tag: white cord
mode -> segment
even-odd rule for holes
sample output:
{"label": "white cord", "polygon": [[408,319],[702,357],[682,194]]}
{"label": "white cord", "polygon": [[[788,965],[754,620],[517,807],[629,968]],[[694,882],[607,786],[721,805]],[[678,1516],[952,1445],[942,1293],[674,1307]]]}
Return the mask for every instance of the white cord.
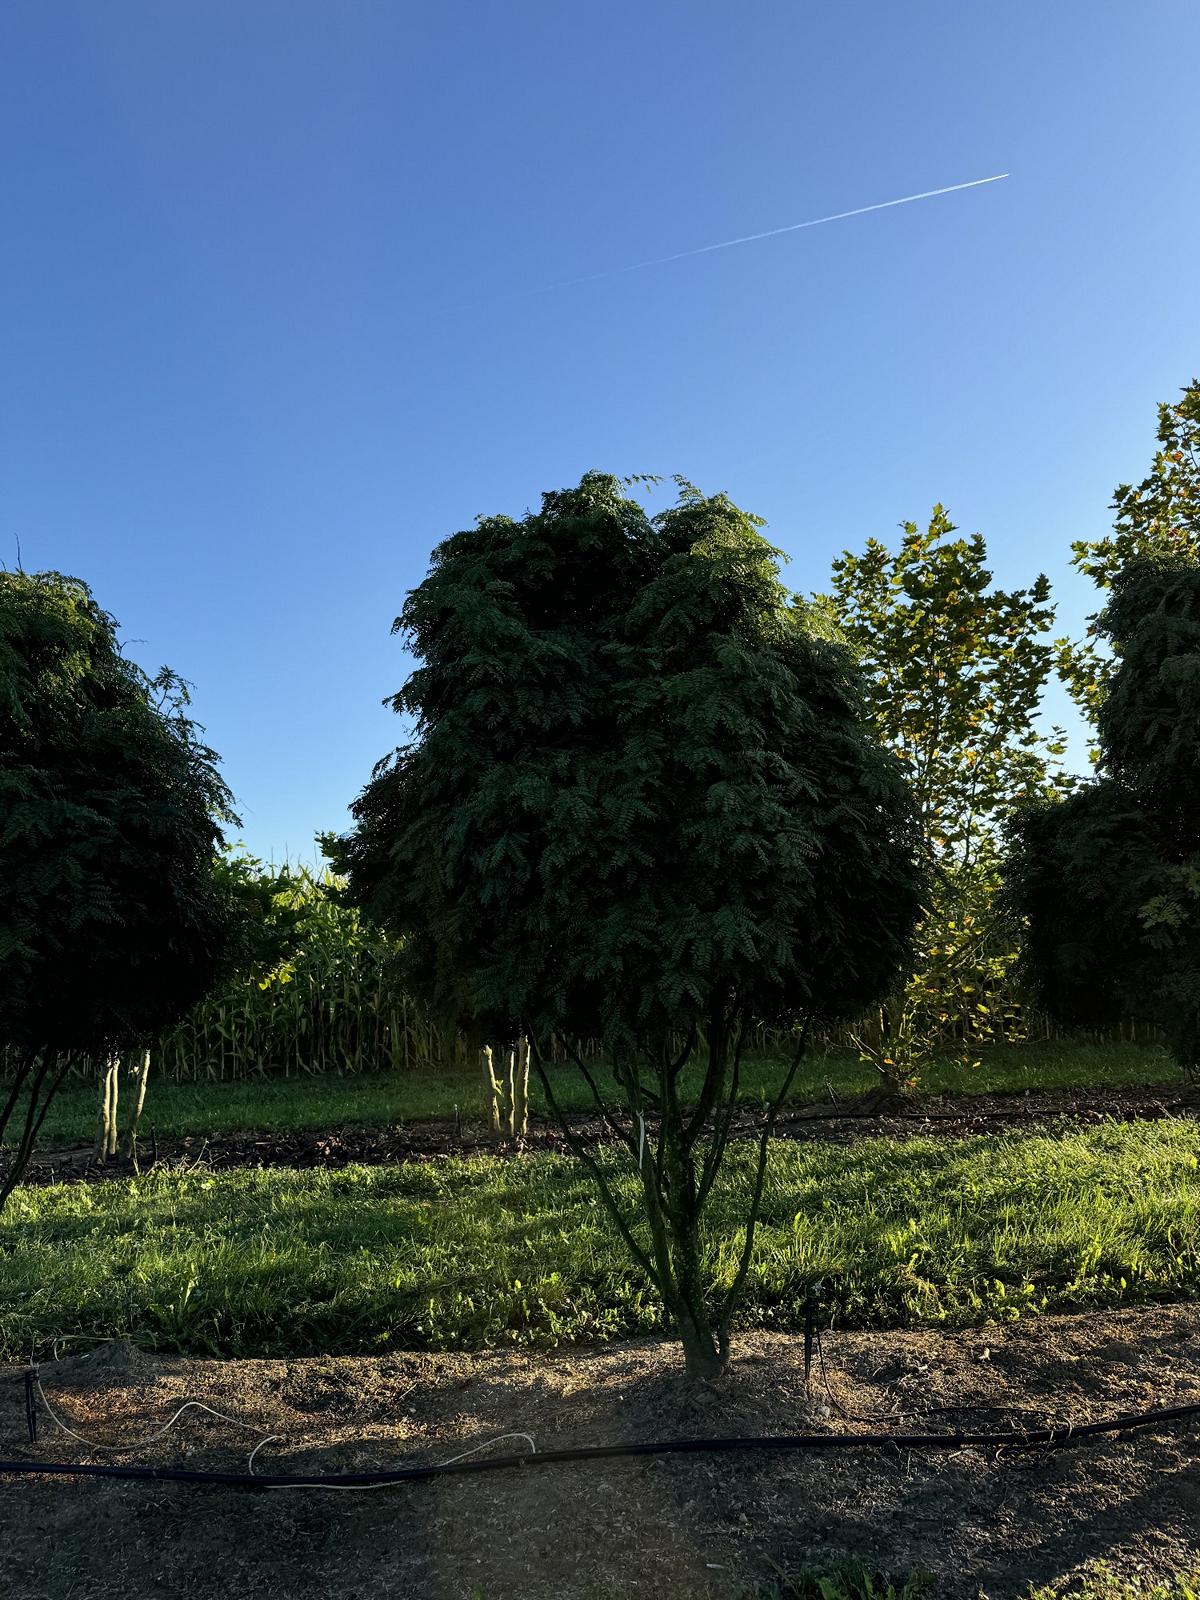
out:
{"label": "white cord", "polygon": [[260,1450],[267,1444],[273,1442],[279,1442],[283,1436],[277,1435],[267,1435],[258,1442],[250,1453],[247,1463],[247,1472],[252,1474],[254,1459]]}
{"label": "white cord", "polygon": [[[400,1478],[369,1484],[343,1484],[329,1483],[307,1484],[303,1483],[263,1484],[264,1488],[283,1490],[329,1490],[350,1492],[399,1487],[404,1480]],[[448,1460],[434,1464],[438,1467],[445,1467],[468,1458],[492,1446],[510,1439],[524,1439],[529,1445],[531,1454],[537,1454],[536,1444],[533,1437],[523,1432],[509,1432],[494,1437]]]}
{"label": "white cord", "polygon": [[495,1444],[517,1438],[523,1439],[528,1443],[531,1453],[536,1453],[536,1444],[533,1437],[523,1432],[511,1432],[502,1434],[484,1442],[444,1462],[438,1463],[441,1468],[465,1459]]}
{"label": "white cord", "polygon": [[[39,1396],[49,1417],[61,1431],[93,1452],[124,1453],[142,1448],[166,1435],[187,1410],[196,1409],[242,1430],[256,1432],[261,1425],[242,1421],[197,1400],[185,1400],[162,1426],[150,1434],[132,1444],[104,1444],[88,1439],[65,1423],[51,1405],[44,1391],[39,1374],[35,1372],[34,1381]],[[498,1435],[436,1465],[442,1467],[457,1463],[507,1440],[521,1439],[527,1442],[531,1454],[537,1454],[536,1440],[526,1432],[515,1431]],[[373,1484],[270,1484],[263,1487],[282,1489],[327,1489],[357,1491],[398,1486],[392,1480]],[[250,1453],[246,1470],[253,1475],[255,1457],[266,1444],[280,1441],[283,1436],[271,1434],[261,1437]]]}
{"label": "white cord", "polygon": [[[39,1396],[51,1421],[63,1432],[95,1453],[125,1453],[142,1448],[166,1435],[187,1410],[196,1409],[244,1431],[258,1432],[262,1424],[244,1422],[219,1411],[203,1402],[194,1399],[183,1402],[161,1428],[130,1444],[104,1444],[87,1438],[66,1424],[51,1405],[45,1393],[39,1374],[35,1372],[34,1381]],[[281,1436],[269,1435],[260,1439],[251,1454],[248,1463],[249,1471],[255,1455],[262,1445]]]}

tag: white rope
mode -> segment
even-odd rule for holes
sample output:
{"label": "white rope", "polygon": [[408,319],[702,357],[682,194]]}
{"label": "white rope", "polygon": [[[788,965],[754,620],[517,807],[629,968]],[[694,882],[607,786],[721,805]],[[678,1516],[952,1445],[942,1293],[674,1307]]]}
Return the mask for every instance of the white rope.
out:
{"label": "white rope", "polygon": [[510,1432],[502,1434],[484,1442],[446,1461],[438,1463],[438,1467],[445,1467],[472,1456],[493,1445],[511,1439],[524,1439],[530,1447],[530,1453],[536,1453],[536,1444],[533,1437],[523,1432]]}

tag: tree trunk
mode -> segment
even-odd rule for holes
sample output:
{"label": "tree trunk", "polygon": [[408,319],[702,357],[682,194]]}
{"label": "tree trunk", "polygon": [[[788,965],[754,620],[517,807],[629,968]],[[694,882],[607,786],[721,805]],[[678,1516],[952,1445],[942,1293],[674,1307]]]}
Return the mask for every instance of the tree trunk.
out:
{"label": "tree trunk", "polygon": [[96,1141],[93,1158],[99,1162],[104,1162],[118,1150],[117,1121],[120,1061],[116,1056],[107,1062],[101,1079]]}
{"label": "tree trunk", "polygon": [[686,1373],[692,1379],[712,1379],[725,1368],[706,1300],[698,1237],[699,1210],[695,1168],[690,1153],[683,1150],[681,1110],[673,1093],[668,1092],[663,1110],[664,1168],[660,1175],[648,1141],[643,1144],[639,1160],[647,1221],[667,1312],[676,1325],[685,1358]]}
{"label": "tree trunk", "polygon": [[672,1251],[676,1294],[679,1302],[676,1312],[680,1338],[684,1350],[686,1371],[690,1378],[712,1379],[725,1370],[705,1299],[695,1224],[676,1228]]}
{"label": "tree trunk", "polygon": [[499,1086],[494,1076],[493,1070],[492,1049],[485,1044],[481,1049],[479,1055],[480,1068],[483,1076],[485,1112],[487,1116],[489,1130],[494,1137],[498,1138],[501,1130],[500,1109],[498,1100]]}
{"label": "tree trunk", "polygon": [[718,1350],[715,1337],[706,1319],[699,1325],[690,1316],[684,1315],[679,1318],[678,1331],[684,1354],[686,1375],[691,1379],[710,1380],[719,1377],[725,1369]]}
{"label": "tree trunk", "polygon": [[527,1134],[528,1108],[529,1053],[528,1038],[522,1037],[517,1041],[514,1086],[513,1115],[513,1137],[522,1138]]}
{"label": "tree trunk", "polygon": [[137,1131],[144,1108],[150,1065],[150,1052],[147,1048],[142,1054],[140,1062],[130,1069],[132,1095],[123,1140],[122,1156],[137,1169]]}
{"label": "tree trunk", "polygon": [[515,1136],[515,1051],[512,1042],[506,1042],[503,1048],[503,1074],[502,1081],[503,1125],[504,1131],[510,1139]]}
{"label": "tree trunk", "polygon": [[[719,1315],[709,1303],[701,1258],[699,1222],[723,1162],[736,1110],[743,1039],[740,1027],[732,1035],[728,1017],[719,1013],[706,1023],[707,1063],[701,1092],[694,1107],[680,1105],[678,1079],[695,1046],[695,1030],[675,1053],[666,1040],[658,1050],[647,1051],[652,1077],[640,1075],[636,1055],[617,1065],[617,1076],[628,1096],[625,1120],[608,1109],[582,1050],[574,1040],[561,1041],[587,1083],[602,1121],[628,1152],[639,1175],[642,1194],[641,1219],[649,1235],[648,1245],[637,1237],[636,1224],[620,1201],[604,1168],[577,1133],[558,1101],[539,1039],[529,1041],[543,1093],[574,1157],[590,1172],[607,1211],[632,1258],[658,1291],[683,1347],[688,1377],[710,1380],[724,1372],[729,1356],[729,1324],[750,1267],[761,1204],[771,1135],[806,1048],[809,1026],[805,1021],[793,1055],[771,1104],[758,1143],[758,1158],[740,1261],[731,1285],[717,1300]],[[657,1128],[647,1128],[646,1114],[657,1115]]]}

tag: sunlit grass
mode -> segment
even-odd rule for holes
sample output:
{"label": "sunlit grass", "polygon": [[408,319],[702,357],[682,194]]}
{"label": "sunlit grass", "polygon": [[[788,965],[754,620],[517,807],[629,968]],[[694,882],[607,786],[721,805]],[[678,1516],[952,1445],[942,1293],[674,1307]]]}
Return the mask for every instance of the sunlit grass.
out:
{"label": "sunlit grass", "polygon": [[[164,1138],[213,1137],[240,1132],[314,1132],[352,1126],[391,1126],[459,1115],[468,1128],[482,1126],[481,1093],[474,1074],[394,1073],[373,1076],[268,1078],[225,1082],[176,1083],[152,1078],[143,1127]],[[1161,1047],[1141,1044],[1093,1045],[1054,1041],[992,1050],[978,1069],[965,1069],[953,1062],[932,1063],[922,1084],[923,1092],[1016,1092],[1087,1087],[1126,1087],[1177,1081],[1178,1073]],[[849,1052],[813,1056],[797,1075],[792,1101],[828,1100],[830,1087],[840,1099],[874,1088],[877,1075]],[[68,1083],[50,1109],[40,1140],[42,1146],[88,1142],[94,1135],[97,1090],[91,1084]],[[778,1060],[751,1060],[743,1066],[743,1099],[754,1105],[773,1093],[783,1068]],[[591,1110],[590,1094],[575,1068],[555,1068],[556,1094],[564,1105],[577,1110]],[[684,1075],[683,1092],[690,1098],[697,1094],[703,1068],[694,1064]],[[542,1114],[546,1109],[536,1076],[531,1082],[531,1110]],[[617,1099],[617,1087],[602,1068],[597,1072],[605,1095]]]}
{"label": "sunlit grass", "polygon": [[[570,1160],[541,1155],[513,1161],[482,1157],[339,1171],[236,1170],[18,1190],[0,1217],[0,1346],[10,1358],[46,1349],[57,1336],[127,1336],[168,1348],[242,1354],[290,1353],[596,1340],[659,1330],[659,1309],[624,1257],[586,1175]],[[1062,1135],[865,1141],[852,1147],[781,1144],[773,1152],[760,1241],[747,1289],[743,1324],[796,1328],[814,1281],[843,1324],[964,1323],[1049,1309],[1125,1304],[1190,1295],[1200,1286],[1200,1126],[1171,1121],[1104,1126]],[[738,1146],[714,1206],[705,1257],[714,1282],[727,1282],[734,1269],[751,1152]],[[631,1206],[634,1189],[615,1152],[606,1157]]]}
{"label": "sunlit grass", "polygon": [[1092,1576],[1030,1591],[1026,1600],[1200,1600],[1200,1567],[1162,1580],[1149,1579],[1123,1580],[1108,1570],[1101,1568]]}

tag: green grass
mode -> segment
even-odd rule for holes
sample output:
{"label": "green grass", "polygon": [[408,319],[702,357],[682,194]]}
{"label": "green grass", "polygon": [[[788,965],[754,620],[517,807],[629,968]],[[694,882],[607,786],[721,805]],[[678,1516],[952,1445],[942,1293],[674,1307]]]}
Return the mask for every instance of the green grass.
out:
{"label": "green grass", "polygon": [[[738,1600],[936,1600],[940,1591],[937,1577],[928,1573],[888,1574],[852,1558],[829,1567],[784,1573],[753,1589],[738,1592]],[[1190,1570],[1162,1580],[1123,1581],[1106,1568],[1099,1568],[1091,1578],[1069,1580],[1043,1588],[1029,1588],[1023,1591],[1023,1600],[1200,1600],[1200,1569]],[[694,1586],[672,1588],[664,1593],[661,1600],[693,1600]],[[621,1600],[616,1591],[606,1587],[588,1591],[589,1600]],[[489,1600],[482,1588],[473,1588],[466,1600]],[[980,1590],[978,1600],[989,1600],[989,1596]]]}
{"label": "green grass", "polygon": [[[784,1576],[747,1596],[744,1600],[915,1600],[919,1597],[936,1600],[938,1585],[935,1577],[917,1572],[903,1577],[880,1574],[859,1561],[849,1561],[833,1568]],[[1026,1591],[1026,1600],[1200,1600],[1200,1569],[1181,1573],[1162,1581],[1149,1580],[1126,1582],[1102,1567],[1091,1577]]]}
{"label": "green grass", "polygon": [[1125,1582],[1103,1568],[1081,1582],[1071,1581],[1065,1586],[1059,1584],[1029,1592],[1028,1600],[1200,1600],[1200,1567],[1161,1581],[1152,1580]]}
{"label": "green grass", "polygon": [[[658,1331],[658,1307],[629,1267],[584,1173],[569,1160],[545,1155],[510,1161],[483,1157],[339,1171],[235,1170],[17,1190],[0,1217],[0,1349],[11,1358],[47,1348],[57,1336],[126,1336],[165,1348],[244,1355],[593,1340]],[[782,1143],[773,1152],[759,1244],[747,1287],[744,1324],[796,1328],[810,1283],[820,1278],[843,1324],[965,1323],[1041,1310],[1131,1303],[1190,1295],[1200,1289],[1200,1126],[1190,1121],[1100,1125],[1085,1131],[972,1139],[869,1140],[846,1148]],[[715,1194],[706,1265],[717,1283],[732,1276],[749,1170],[749,1150],[737,1148],[727,1183]]]}
{"label": "green grass", "polygon": [[[241,1132],[305,1132],[352,1126],[387,1126],[453,1116],[456,1105],[467,1125],[481,1123],[481,1092],[474,1076],[393,1073],[379,1076],[274,1078],[219,1083],[151,1081],[143,1129],[153,1128],[159,1137],[214,1137]],[[1092,1045],[1062,1041],[994,1049],[978,1069],[964,1071],[956,1062],[933,1063],[925,1077],[925,1093],[1016,1091],[1097,1086],[1124,1087],[1173,1081],[1179,1075],[1161,1047],[1141,1044]],[[877,1075],[850,1052],[813,1057],[798,1075],[792,1098],[799,1102],[828,1097],[828,1085],[841,1098],[875,1087]],[[41,1146],[89,1142],[94,1135],[97,1090],[91,1083],[69,1083],[52,1104],[41,1134]],[[772,1093],[782,1071],[779,1061],[754,1060],[743,1066],[743,1092],[747,1102],[759,1102]],[[564,1104],[577,1110],[591,1110],[590,1094],[575,1068],[555,1068],[556,1093]],[[695,1065],[685,1074],[684,1092],[691,1097],[697,1092],[702,1069]],[[531,1080],[531,1106],[536,1113],[546,1110],[539,1085]],[[603,1070],[599,1075],[604,1093],[615,1099],[616,1087]]]}

